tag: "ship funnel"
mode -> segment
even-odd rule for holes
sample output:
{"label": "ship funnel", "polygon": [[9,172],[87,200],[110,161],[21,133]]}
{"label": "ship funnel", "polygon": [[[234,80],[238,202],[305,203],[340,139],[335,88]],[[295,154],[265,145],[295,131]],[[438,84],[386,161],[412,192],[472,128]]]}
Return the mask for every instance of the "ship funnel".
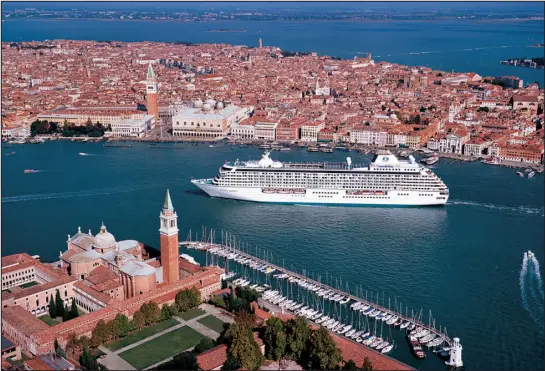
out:
{"label": "ship funnel", "polygon": [[409,159],[410,163],[413,164],[415,163],[415,158],[411,155],[410,154]]}

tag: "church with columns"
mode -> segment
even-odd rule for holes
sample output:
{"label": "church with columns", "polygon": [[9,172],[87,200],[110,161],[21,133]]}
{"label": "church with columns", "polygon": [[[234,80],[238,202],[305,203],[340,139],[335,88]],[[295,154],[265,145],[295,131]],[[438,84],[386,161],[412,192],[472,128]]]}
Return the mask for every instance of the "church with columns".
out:
{"label": "church with columns", "polygon": [[[162,283],[173,283],[180,279],[180,258],[178,250],[178,235],[177,216],[172,203],[168,189],[165,195],[163,207],[160,213],[160,257],[153,257],[152,250],[141,242],[134,240],[128,240],[116,241],[114,235],[108,231],[103,222],[98,234],[94,235],[90,232],[84,234],[79,227],[77,233],[68,237],[66,251],[60,254],[60,268],[70,276],[75,277],[85,285],[76,285],[83,291],[81,301],[76,298],[77,304],[88,310],[93,310],[99,307],[104,307],[109,299],[120,300],[129,298],[149,292]],[[86,293],[98,299],[93,301]]]}

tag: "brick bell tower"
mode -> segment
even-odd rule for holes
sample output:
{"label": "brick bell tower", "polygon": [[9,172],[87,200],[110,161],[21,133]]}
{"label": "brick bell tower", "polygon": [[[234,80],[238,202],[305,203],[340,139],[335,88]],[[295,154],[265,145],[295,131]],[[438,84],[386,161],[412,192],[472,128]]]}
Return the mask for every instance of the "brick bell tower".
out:
{"label": "brick bell tower", "polygon": [[148,69],[146,83],[146,88],[147,106],[148,114],[154,116],[157,125],[159,119],[158,106],[158,85],[156,77],[150,62]]}
{"label": "brick bell tower", "polygon": [[160,239],[161,261],[163,269],[163,282],[173,283],[179,281],[179,251],[178,238],[177,215],[174,210],[168,188],[166,191],[163,208],[160,214]]}

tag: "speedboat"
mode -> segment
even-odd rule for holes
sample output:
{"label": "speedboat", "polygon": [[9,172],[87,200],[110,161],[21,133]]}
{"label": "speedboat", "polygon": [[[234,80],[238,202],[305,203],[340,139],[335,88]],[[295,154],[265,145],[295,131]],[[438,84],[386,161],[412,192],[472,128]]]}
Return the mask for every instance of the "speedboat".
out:
{"label": "speedboat", "polygon": [[534,253],[529,250],[528,249],[527,255],[529,259],[535,258],[533,257],[535,256]]}
{"label": "speedboat", "polygon": [[518,171],[516,173],[519,177],[523,177],[524,175],[522,172]]}

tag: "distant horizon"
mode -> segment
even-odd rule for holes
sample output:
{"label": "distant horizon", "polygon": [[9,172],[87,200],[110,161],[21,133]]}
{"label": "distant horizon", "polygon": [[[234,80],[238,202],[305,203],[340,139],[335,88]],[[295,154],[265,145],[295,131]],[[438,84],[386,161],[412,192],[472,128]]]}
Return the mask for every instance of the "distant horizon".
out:
{"label": "distant horizon", "polygon": [[545,8],[543,2],[518,2],[514,1],[504,2],[446,2],[442,1],[424,2],[398,2],[394,1],[382,2],[347,2],[343,1],[337,2],[330,1],[324,2],[293,2],[287,1],[265,2],[239,2],[235,1],[223,2],[151,2],[147,1],[123,2],[119,1],[107,2],[48,2],[3,2],[1,10],[21,10],[31,8],[42,10],[55,10],[60,11],[77,9],[95,11],[105,10],[116,11],[131,11],[154,10],[163,11],[186,10],[210,10],[263,9],[274,9],[281,10],[285,9],[296,10],[373,10],[401,10],[405,11],[434,10],[468,10],[492,13],[496,11],[523,12],[534,11],[543,13]]}

